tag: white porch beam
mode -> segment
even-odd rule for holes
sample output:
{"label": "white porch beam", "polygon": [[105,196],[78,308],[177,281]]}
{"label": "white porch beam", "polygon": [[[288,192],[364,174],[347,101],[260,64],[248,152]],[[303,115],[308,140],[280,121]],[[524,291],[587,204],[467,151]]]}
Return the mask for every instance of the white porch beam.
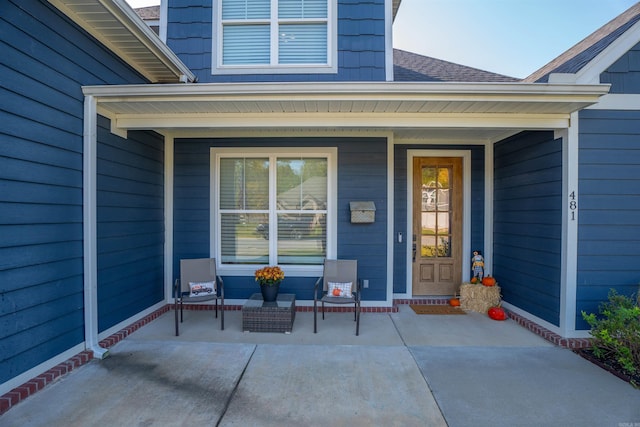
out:
{"label": "white porch beam", "polygon": [[177,129],[214,128],[218,129],[249,128],[275,128],[280,127],[309,128],[330,127],[391,129],[406,128],[489,128],[520,129],[550,129],[565,128],[569,126],[569,114],[543,114],[535,115],[513,114],[446,114],[442,115],[432,114],[419,115],[415,114],[390,113],[278,113],[254,114],[202,113],[198,114],[169,114],[117,115],[115,128],[132,129],[160,129],[164,128]]}

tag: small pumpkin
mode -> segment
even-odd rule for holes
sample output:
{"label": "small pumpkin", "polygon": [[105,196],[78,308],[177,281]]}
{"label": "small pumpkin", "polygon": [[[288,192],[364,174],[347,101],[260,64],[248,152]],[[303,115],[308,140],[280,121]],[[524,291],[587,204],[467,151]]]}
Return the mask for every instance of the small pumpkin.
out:
{"label": "small pumpkin", "polygon": [[494,278],[489,275],[490,276],[485,276],[482,280],[482,285],[489,287],[495,286],[496,285],[496,281],[495,278]]}
{"label": "small pumpkin", "polygon": [[501,321],[507,320],[507,316],[505,311],[500,305],[496,306],[495,306],[488,309],[488,315],[491,319]]}
{"label": "small pumpkin", "polygon": [[470,281],[471,284],[477,284],[479,282],[479,278],[476,276],[475,276],[471,278]]}
{"label": "small pumpkin", "polygon": [[455,307],[459,307],[460,305],[460,300],[461,299],[453,297],[455,298],[451,298],[449,301],[450,306]]}
{"label": "small pumpkin", "polygon": [[341,290],[338,288],[334,288],[332,293],[334,297],[335,296],[340,296],[341,294]]}

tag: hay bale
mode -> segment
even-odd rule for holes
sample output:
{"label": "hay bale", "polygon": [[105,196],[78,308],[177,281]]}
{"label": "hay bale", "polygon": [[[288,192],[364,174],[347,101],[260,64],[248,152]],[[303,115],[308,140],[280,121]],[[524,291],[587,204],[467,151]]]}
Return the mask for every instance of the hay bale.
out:
{"label": "hay bale", "polygon": [[460,300],[462,309],[474,311],[481,313],[486,314],[490,307],[498,305],[501,299],[500,291],[500,287],[496,285],[491,287],[484,286],[480,284],[473,284],[467,283],[460,286]]}

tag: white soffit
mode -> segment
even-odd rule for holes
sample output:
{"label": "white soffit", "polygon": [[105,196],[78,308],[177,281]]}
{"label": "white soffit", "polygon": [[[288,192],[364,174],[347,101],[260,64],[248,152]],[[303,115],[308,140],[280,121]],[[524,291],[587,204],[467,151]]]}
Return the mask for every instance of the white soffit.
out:
{"label": "white soffit", "polygon": [[195,80],[195,76],[179,59],[139,17],[124,0],[48,0],[48,1],[135,69],[152,83],[176,83]]}

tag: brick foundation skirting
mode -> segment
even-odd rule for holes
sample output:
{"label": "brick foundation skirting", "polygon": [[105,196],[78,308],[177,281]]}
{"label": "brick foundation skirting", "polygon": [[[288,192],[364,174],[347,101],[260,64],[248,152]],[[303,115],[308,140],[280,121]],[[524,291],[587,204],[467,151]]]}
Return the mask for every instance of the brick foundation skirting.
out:
{"label": "brick foundation skirting", "polygon": [[[85,350],[21,385],[0,397],[0,416],[12,407],[76,368],[90,362],[93,358],[93,351]],[[506,310],[509,318],[525,328],[557,346],[569,349],[588,348],[591,344],[591,340],[587,338],[564,338],[533,322],[517,314]],[[174,304],[168,304],[99,342],[100,347],[109,348],[121,341],[140,328],[154,320],[163,314],[173,309]],[[447,298],[421,298],[416,299],[395,299],[392,307],[362,307],[362,313],[393,313],[398,312],[398,305],[408,304],[427,305],[443,305],[449,303]],[[354,308],[350,306],[325,306],[325,312],[353,312]],[[215,306],[211,305],[185,304],[183,309],[190,310],[214,310]],[[295,312],[313,312],[313,306],[297,306]],[[242,310],[242,305],[225,305],[225,311],[238,311]]]}
{"label": "brick foundation skirting", "polygon": [[[394,313],[399,311],[395,303],[393,307],[361,307],[361,313]],[[353,312],[354,308],[352,304],[339,306],[329,305],[325,305],[325,312]],[[201,310],[208,311],[215,310],[215,306],[207,304],[206,305],[200,304],[184,304],[183,310],[192,310],[197,311]],[[229,305],[225,304],[225,311],[242,311],[242,305]],[[296,306],[296,312],[313,312],[313,306]],[[320,303],[318,303],[318,310],[320,310]],[[174,308],[172,304],[170,308]]]}
{"label": "brick foundation skirting", "polygon": [[513,320],[521,326],[559,347],[571,349],[576,349],[587,348],[591,346],[591,339],[587,338],[564,338],[557,334],[537,324],[530,320],[510,311],[506,310],[509,318]]}

